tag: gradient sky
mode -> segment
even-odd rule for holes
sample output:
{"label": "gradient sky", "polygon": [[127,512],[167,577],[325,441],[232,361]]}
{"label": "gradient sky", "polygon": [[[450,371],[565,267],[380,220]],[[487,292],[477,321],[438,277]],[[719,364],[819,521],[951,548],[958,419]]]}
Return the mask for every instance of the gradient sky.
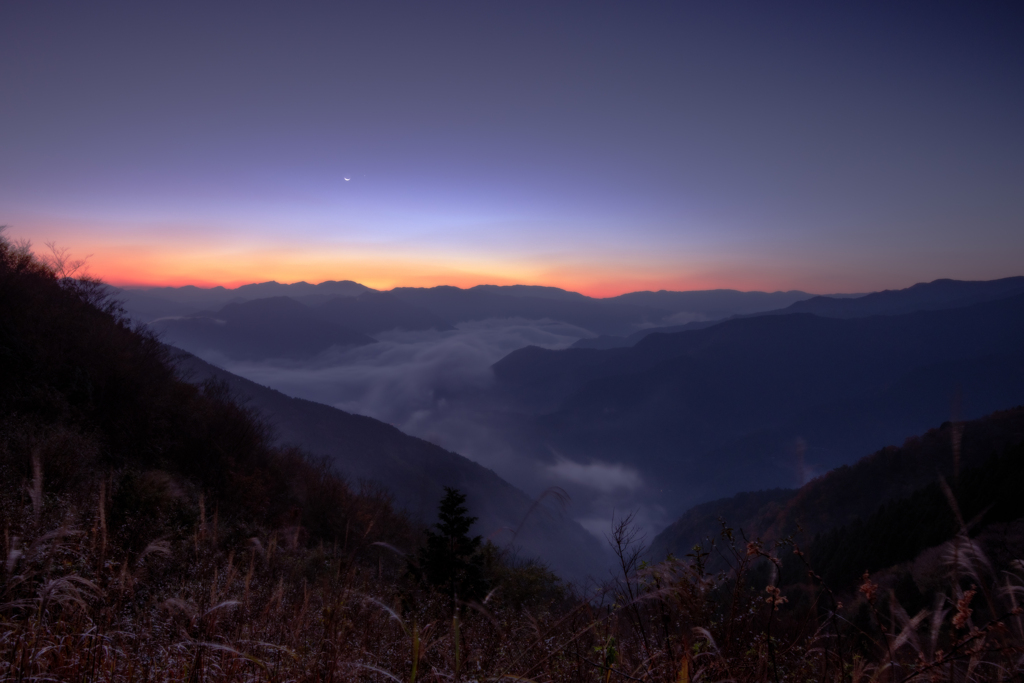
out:
{"label": "gradient sky", "polygon": [[0,3],[0,217],[12,237],[55,242],[89,259],[91,273],[116,284],[239,284],[255,281],[353,279],[371,286],[498,283],[550,284],[601,296],[639,289],[802,289],[815,292],[868,291],[939,278],[985,279],[1024,274],[1024,24],[1020,3],[392,2],[52,3]]}

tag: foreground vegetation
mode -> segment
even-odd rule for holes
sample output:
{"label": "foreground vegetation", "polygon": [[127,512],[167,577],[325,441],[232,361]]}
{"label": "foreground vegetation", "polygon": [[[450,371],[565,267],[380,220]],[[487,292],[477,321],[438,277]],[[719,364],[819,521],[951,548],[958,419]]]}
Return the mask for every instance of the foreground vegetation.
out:
{"label": "foreground vegetation", "polygon": [[[960,513],[957,494],[971,495],[971,511],[987,479],[980,477],[920,494],[955,526],[953,537],[926,551],[932,561],[908,611],[905,570],[890,569],[827,585],[806,555],[790,537],[765,545],[727,527],[685,556],[653,566],[643,563],[642,537],[627,516],[610,535],[620,563],[618,576],[600,585],[564,586],[538,564],[519,562],[507,552],[468,538],[456,563],[445,559],[443,537],[464,538],[468,525],[457,492],[449,492],[436,530],[421,529],[393,508],[384,490],[352,485],[298,452],[277,448],[259,420],[215,385],[193,386],[177,379],[159,342],[131,326],[95,281],[71,277],[73,268],[60,254],[43,263],[22,246],[0,241],[0,518],[4,533],[0,572],[0,677],[5,680],[162,681],[532,680],[539,681],[813,681],[1012,680],[1024,672],[1023,566],[989,559],[991,552]],[[860,527],[816,541],[817,552],[835,565],[835,546],[855,542],[870,529],[900,523],[896,506]],[[997,473],[1015,471],[1004,458]]]}

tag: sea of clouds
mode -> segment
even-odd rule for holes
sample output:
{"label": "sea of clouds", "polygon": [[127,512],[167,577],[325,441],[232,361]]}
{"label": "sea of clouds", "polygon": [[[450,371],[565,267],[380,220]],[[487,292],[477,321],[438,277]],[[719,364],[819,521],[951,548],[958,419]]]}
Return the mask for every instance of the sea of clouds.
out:
{"label": "sea of clouds", "polygon": [[[310,360],[237,361],[215,353],[197,353],[204,359],[227,370],[288,395],[327,404],[346,411],[373,417],[481,463],[533,496],[553,485],[566,489],[574,500],[569,513],[600,538],[609,530],[613,513],[640,507],[639,495],[643,487],[642,475],[626,463],[575,462],[519,434],[518,421],[493,402],[494,375],[491,366],[512,351],[531,345],[552,349],[564,348],[593,333],[566,323],[546,320],[503,319],[463,323],[448,331],[394,331],[374,335],[379,342],[361,347],[329,350]],[[641,516],[650,526],[660,526],[657,510],[641,510]]]}

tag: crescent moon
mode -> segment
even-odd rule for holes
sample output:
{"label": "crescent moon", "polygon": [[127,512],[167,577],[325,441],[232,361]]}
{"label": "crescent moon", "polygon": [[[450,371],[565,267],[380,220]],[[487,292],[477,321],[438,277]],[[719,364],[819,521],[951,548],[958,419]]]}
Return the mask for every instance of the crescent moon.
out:
{"label": "crescent moon", "polygon": [[346,182],[351,180],[349,179],[351,178],[346,177],[344,179]]}

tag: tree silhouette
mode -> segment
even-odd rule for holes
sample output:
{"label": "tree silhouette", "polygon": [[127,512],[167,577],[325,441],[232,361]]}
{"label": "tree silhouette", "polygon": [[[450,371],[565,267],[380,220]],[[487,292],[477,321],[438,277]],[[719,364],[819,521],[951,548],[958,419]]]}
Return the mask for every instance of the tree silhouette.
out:
{"label": "tree silhouette", "polygon": [[445,487],[446,494],[439,504],[438,522],[434,526],[436,531],[427,531],[427,545],[419,552],[419,573],[425,583],[446,593],[450,598],[453,612],[458,601],[478,600],[485,594],[487,586],[484,574],[483,558],[480,552],[481,536],[469,537],[468,532],[477,518],[468,516],[468,511],[464,505],[466,496],[453,488]]}

